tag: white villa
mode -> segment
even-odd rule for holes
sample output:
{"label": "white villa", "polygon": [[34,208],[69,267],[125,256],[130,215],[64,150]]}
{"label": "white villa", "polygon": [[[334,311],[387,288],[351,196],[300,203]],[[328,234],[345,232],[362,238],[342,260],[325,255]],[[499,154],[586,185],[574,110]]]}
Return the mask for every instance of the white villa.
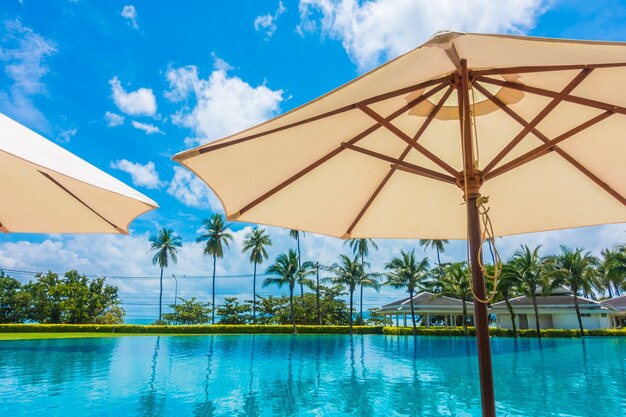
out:
{"label": "white villa", "polygon": [[626,295],[622,296],[608,299],[601,302],[602,305],[610,310],[609,315],[609,320],[612,328],[626,328]]}
{"label": "white villa", "polygon": [[[561,287],[554,290],[548,295],[542,295],[541,287],[535,292],[539,315],[539,324],[542,329],[578,329],[578,321],[575,309],[574,296],[568,288]],[[421,326],[462,326],[462,300],[421,291],[413,297],[414,307],[417,324]],[[578,296],[578,301],[583,327],[588,330],[618,328],[626,328],[626,295],[598,302]],[[536,320],[531,296],[521,296],[509,300],[515,315],[517,329],[536,329]],[[379,311],[392,326],[411,326],[411,316],[410,299],[407,297],[383,306]],[[511,315],[505,302],[501,301],[491,306],[489,313],[496,316],[497,325],[504,329],[512,329]],[[473,325],[473,302],[466,301],[468,325]]]}
{"label": "white villa", "polygon": [[[445,296],[439,296],[429,292],[424,291],[414,295],[413,300],[416,319],[418,325],[428,327],[432,325],[441,326],[462,326],[462,319],[463,309],[461,300]],[[410,299],[408,297],[383,306],[378,313],[391,320],[391,324],[397,326],[411,326],[411,312]],[[468,325],[473,325],[473,303],[468,301],[466,303],[468,319]]]}
{"label": "white villa", "polygon": [[[539,326],[543,329],[578,329],[578,321],[575,309],[574,296],[569,289],[561,287],[554,290],[548,295],[542,295],[540,287],[536,292],[536,300],[538,308]],[[601,329],[608,329],[612,327],[609,318],[611,310],[600,302],[578,297],[578,301],[583,327],[588,330]],[[515,315],[517,329],[536,329],[536,319],[531,296],[521,296],[509,300]],[[504,300],[492,305],[490,312],[497,315],[499,326],[505,329],[512,329],[511,316]]]}

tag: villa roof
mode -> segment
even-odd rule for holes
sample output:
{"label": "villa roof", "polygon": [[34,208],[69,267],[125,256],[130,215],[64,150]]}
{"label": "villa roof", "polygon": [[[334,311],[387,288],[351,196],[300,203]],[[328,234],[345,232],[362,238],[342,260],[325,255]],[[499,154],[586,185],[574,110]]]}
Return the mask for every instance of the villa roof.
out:
{"label": "villa roof", "polygon": [[[413,297],[414,308],[417,310],[422,310],[430,308],[441,309],[462,309],[462,300],[446,296],[437,295],[433,293],[424,291],[417,294]],[[410,298],[406,297],[381,307],[381,310],[399,310],[410,309]],[[466,301],[466,306],[469,310],[473,307],[473,302]]]}
{"label": "villa roof", "polygon": [[[574,297],[572,294],[562,294],[560,293],[555,295],[539,296],[536,297],[536,302],[538,307],[543,309],[550,308],[555,308],[559,309],[568,308],[575,308]],[[509,302],[513,308],[533,308],[533,301],[531,296],[521,296],[509,300]],[[578,301],[579,307],[588,309],[591,308],[601,308],[602,304],[596,301],[587,299],[582,297],[578,297]],[[502,301],[492,305],[492,309],[507,309],[506,301]]]}
{"label": "villa roof", "polygon": [[617,310],[622,310],[626,311],[626,295],[622,296],[608,299],[602,301],[601,304],[606,307]]}

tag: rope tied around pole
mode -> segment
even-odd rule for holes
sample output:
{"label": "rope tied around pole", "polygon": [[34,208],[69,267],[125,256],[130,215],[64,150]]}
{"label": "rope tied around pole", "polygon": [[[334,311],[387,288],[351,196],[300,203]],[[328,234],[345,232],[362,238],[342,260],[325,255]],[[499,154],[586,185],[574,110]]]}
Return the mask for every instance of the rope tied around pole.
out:
{"label": "rope tied around pole", "polygon": [[[502,264],[500,256],[496,247],[494,228],[489,213],[490,208],[486,206],[489,200],[489,196],[481,196],[476,199],[476,206],[478,210],[481,221],[481,240],[478,248],[477,259],[480,268],[485,278],[493,279],[493,288],[490,295],[485,299],[479,298],[476,294],[471,276],[471,256],[469,242],[469,228],[467,232],[467,243],[468,269],[467,276],[471,293],[476,301],[484,304],[488,304],[494,299],[497,294],[497,284],[502,271]],[[472,161],[472,168],[478,170],[480,165],[477,126],[476,127],[475,104],[476,102],[473,84],[469,82],[469,88],[471,92],[472,102],[470,109],[470,121],[471,126],[470,131],[473,130],[474,145],[472,150],[476,155],[471,155]],[[493,265],[493,274],[488,273],[487,268],[482,259],[483,247],[486,241],[490,245]],[[464,179],[463,183],[466,203],[468,198],[468,167],[464,164],[463,175]],[[463,113],[462,134],[462,138],[465,142],[465,113]],[[465,162],[465,146],[462,147],[463,158]]]}

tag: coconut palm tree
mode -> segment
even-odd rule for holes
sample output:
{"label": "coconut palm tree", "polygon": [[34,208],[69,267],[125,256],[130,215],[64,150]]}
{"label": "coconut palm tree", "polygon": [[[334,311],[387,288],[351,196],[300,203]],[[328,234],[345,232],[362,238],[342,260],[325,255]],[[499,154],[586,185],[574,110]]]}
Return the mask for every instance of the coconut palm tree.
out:
{"label": "coconut palm tree", "polygon": [[273,263],[265,272],[276,276],[266,278],[263,283],[263,287],[271,285],[277,285],[280,289],[285,285],[289,287],[289,296],[290,318],[293,328],[293,333],[296,334],[296,325],[293,306],[293,294],[296,283],[311,285],[313,284],[306,277],[314,273],[314,264],[309,261],[303,262],[300,266],[297,254],[294,250],[290,249],[287,253],[280,254]]}
{"label": "coconut palm tree", "polygon": [[497,290],[504,300],[511,316],[512,328],[514,337],[518,337],[515,319],[516,318],[514,310],[510,302],[511,297],[517,292],[521,285],[520,278],[513,265],[507,263],[502,266],[502,271],[498,280],[497,286]]}
{"label": "coconut palm tree", "polygon": [[339,256],[339,263],[334,263],[331,267],[331,271],[334,275],[326,279],[334,284],[344,286],[348,289],[349,297],[349,310],[350,316],[349,321],[350,331],[352,335],[353,319],[353,298],[354,292],[357,286],[362,285],[378,288],[377,274],[369,273],[365,273],[363,266],[357,256],[353,259],[343,254]]}
{"label": "coconut palm tree", "polygon": [[176,236],[171,229],[164,228],[159,231],[157,235],[150,238],[151,245],[150,247],[150,251],[156,251],[156,252],[152,260],[153,265],[159,264],[160,270],[160,282],[159,305],[159,316],[158,321],[160,324],[162,317],[162,304],[163,282],[163,274],[164,268],[167,268],[170,260],[175,264],[177,263],[177,249],[182,247],[182,241],[180,237]]}
{"label": "coconut palm tree", "polygon": [[[349,245],[354,255],[360,258],[363,270],[365,270],[365,263],[364,258],[369,255],[369,250],[370,244],[376,251],[378,247],[374,240],[369,238],[361,238],[359,239],[347,239],[344,243]],[[363,322],[363,288],[368,286],[369,280],[365,280],[365,282],[360,285],[360,306],[359,321],[361,325]]]}
{"label": "coconut palm tree", "polygon": [[224,252],[224,247],[229,248],[230,242],[234,241],[229,229],[231,225],[226,223],[223,215],[219,213],[215,213],[208,219],[204,219],[202,223],[203,232],[196,240],[196,242],[206,242],[203,252],[205,256],[212,256],[213,260],[212,283],[212,324],[215,323],[215,288],[216,258],[223,258]]}
{"label": "coconut palm tree", "polygon": [[583,248],[577,248],[573,249],[566,246],[562,245],[560,254],[549,257],[553,261],[555,268],[553,274],[554,277],[553,286],[565,285],[570,288],[573,294],[575,307],[581,336],[585,335],[580,313],[578,301],[578,292],[590,292],[592,284],[596,281],[598,274],[597,268],[599,264],[599,260],[589,252],[585,252]]}
{"label": "coconut palm tree", "polygon": [[444,295],[456,298],[462,300],[463,316],[463,321],[464,335],[467,336],[467,308],[466,303],[467,299],[471,297],[471,290],[469,284],[467,262],[456,262],[448,265],[445,269],[445,275],[438,280],[442,288],[442,292],[438,293],[438,297]]}
{"label": "coconut palm tree", "polygon": [[253,271],[253,302],[252,306],[253,318],[253,323],[256,323],[256,281],[257,265],[261,264],[266,259],[268,259],[267,247],[271,246],[272,244],[270,236],[266,233],[266,229],[256,227],[251,231],[245,234],[243,243],[242,252],[243,253],[250,251],[250,262],[254,264]]}
{"label": "coconut palm tree", "polygon": [[[300,236],[304,237],[305,233],[295,229],[290,229],[290,230],[289,234],[291,238],[295,239],[297,244],[297,255],[298,265],[301,266],[301,257],[300,240]],[[301,297],[303,297],[304,293],[304,285],[300,282]]]}
{"label": "coconut palm tree", "polygon": [[430,276],[429,263],[426,257],[419,262],[415,255],[415,251],[407,252],[401,249],[400,256],[393,258],[385,267],[389,272],[385,273],[387,280],[382,284],[396,288],[406,288],[409,295],[413,329],[413,335],[417,333],[413,298],[416,290],[421,290],[428,284],[427,281]]}
{"label": "coconut palm tree", "polygon": [[536,321],[537,337],[541,338],[539,318],[536,296],[537,291],[540,287],[545,295],[550,289],[548,281],[550,274],[550,260],[539,256],[540,245],[532,250],[525,244],[515,251],[512,257],[507,264],[507,274],[509,274],[509,279],[519,283],[519,287],[524,293],[532,298],[533,305]]}
{"label": "coconut palm tree", "polygon": [[419,245],[424,247],[425,250],[430,248],[431,249],[435,249],[437,254],[438,266],[441,267],[440,253],[445,253],[445,246],[450,242],[445,239],[420,239]]}
{"label": "coconut palm tree", "polygon": [[600,278],[603,290],[607,290],[610,298],[613,298],[613,289],[615,292],[615,296],[620,296],[620,288],[623,287],[626,282],[626,245],[612,249],[605,249],[601,251],[602,258],[601,263],[599,268]]}

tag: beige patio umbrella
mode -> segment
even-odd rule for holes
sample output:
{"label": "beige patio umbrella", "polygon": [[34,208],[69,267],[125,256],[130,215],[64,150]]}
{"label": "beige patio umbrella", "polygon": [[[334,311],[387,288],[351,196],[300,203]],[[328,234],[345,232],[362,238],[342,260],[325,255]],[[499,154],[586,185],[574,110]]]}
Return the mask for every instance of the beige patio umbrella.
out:
{"label": "beige patio umbrella", "polygon": [[[440,32],[420,47],[291,112],[237,134],[176,155],[175,159],[201,177],[220,198],[229,219],[286,227],[344,238],[402,238],[469,239],[475,297],[486,302],[484,279],[481,267],[481,211],[486,209],[498,236],[626,221],[626,44]],[[475,302],[475,312],[484,416],[495,415],[486,303]]]}
{"label": "beige patio umbrella", "polygon": [[5,232],[46,233],[128,233],[128,227],[134,218],[148,211],[158,207],[154,201],[52,142],[6,116],[0,113],[0,193],[2,197],[0,205],[0,231]]}

